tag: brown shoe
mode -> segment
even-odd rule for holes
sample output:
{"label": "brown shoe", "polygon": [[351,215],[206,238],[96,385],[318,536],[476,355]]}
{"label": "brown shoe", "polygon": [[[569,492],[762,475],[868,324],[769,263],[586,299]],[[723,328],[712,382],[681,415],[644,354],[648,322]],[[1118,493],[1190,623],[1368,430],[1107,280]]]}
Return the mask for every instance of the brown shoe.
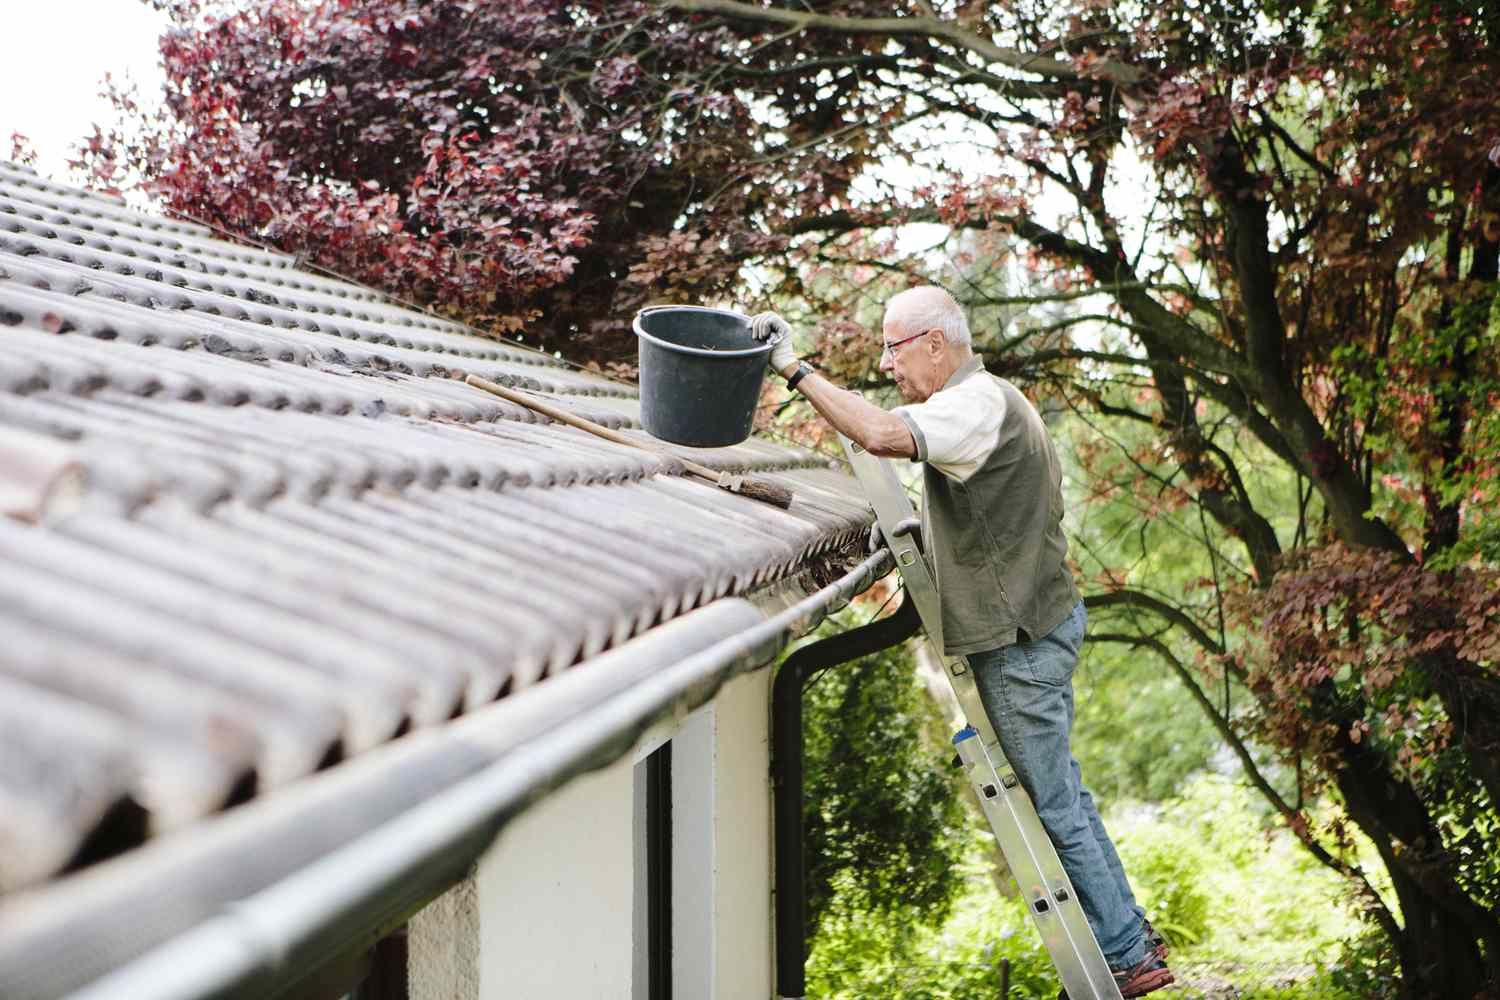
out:
{"label": "brown shoe", "polygon": [[1123,998],[1139,997],[1171,985],[1175,980],[1171,971],[1164,962],[1152,952],[1148,952],[1142,962],[1132,968],[1114,971],[1115,980]]}

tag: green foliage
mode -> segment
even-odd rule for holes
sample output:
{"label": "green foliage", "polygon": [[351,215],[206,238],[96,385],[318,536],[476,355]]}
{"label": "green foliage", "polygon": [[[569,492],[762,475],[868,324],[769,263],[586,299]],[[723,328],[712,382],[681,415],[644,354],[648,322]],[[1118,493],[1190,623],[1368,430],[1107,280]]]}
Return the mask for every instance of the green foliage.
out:
{"label": "green foliage", "polygon": [[837,899],[812,949],[808,970],[808,995],[823,1000],[867,1000],[877,997],[930,1000],[990,1000],[998,995],[1002,961],[1009,963],[1010,998],[1055,998],[1058,987],[1052,965],[1018,900],[997,894],[981,851],[988,835],[973,827],[966,858],[961,867],[965,889],[945,921],[903,925],[844,909],[842,899]]}
{"label": "green foliage", "polygon": [[858,923],[871,922],[861,933],[879,934],[879,927],[942,920],[961,884],[954,865],[961,849],[965,819],[942,721],[915,678],[913,657],[902,647],[828,670],[809,684],[804,696],[805,768],[804,818],[808,849],[807,883],[810,931],[815,931],[837,898],[834,914],[859,913]]}
{"label": "green foliage", "polygon": [[1353,997],[1362,1000],[1392,1000],[1400,994],[1400,976],[1393,945],[1388,937],[1371,928],[1343,942],[1337,965],[1328,971],[1327,978],[1332,995]]}
{"label": "green foliage", "polygon": [[[1384,937],[1373,935],[1341,901],[1347,896],[1336,877],[1310,859],[1288,832],[1271,822],[1254,793],[1223,777],[1204,774],[1187,781],[1179,794],[1154,807],[1122,802],[1106,817],[1139,899],[1173,944],[1172,964],[1183,986],[1160,993],[1162,1000],[1233,996],[1248,1000],[1378,1000],[1395,975]],[[957,869],[964,887],[944,920],[910,920],[905,912],[865,913],[838,883],[813,946],[808,969],[809,996],[822,1000],[865,1000],[890,997],[906,1000],[990,1000],[997,996],[1001,961],[1009,961],[1010,1000],[1051,1000],[1059,990],[1055,973],[1019,899],[999,894],[990,872],[991,834],[975,819]]]}
{"label": "green foliage", "polygon": [[[1287,985],[1252,986],[1244,990],[1237,990],[1233,995],[1239,1000],[1373,1000],[1378,995],[1351,991],[1344,987],[1331,974],[1319,973],[1315,977]],[[1174,993],[1169,991],[1161,995],[1163,1000],[1172,1000]]]}
{"label": "green foliage", "polygon": [[1156,660],[1148,654],[1117,645],[1086,643],[1074,680],[1076,709],[1073,746],[1085,783],[1098,800],[1132,799],[1153,802],[1170,798],[1190,775],[1205,768],[1221,745],[1216,732],[1176,679],[1164,673]]}
{"label": "green foliage", "polygon": [[1340,942],[1365,930],[1345,904],[1349,888],[1299,846],[1294,837],[1264,814],[1252,791],[1221,776],[1202,775],[1188,783],[1182,795],[1158,810],[1133,810],[1118,814],[1110,827],[1139,900],[1158,927],[1190,948],[1195,959],[1289,966],[1305,963],[1321,964],[1335,959]]}
{"label": "green foliage", "polygon": [[1207,934],[1211,902],[1203,887],[1205,873],[1212,862],[1191,830],[1172,827],[1152,832],[1154,836],[1131,852],[1128,867],[1131,876],[1142,888],[1139,901],[1148,911],[1157,930],[1176,948],[1201,943]]}

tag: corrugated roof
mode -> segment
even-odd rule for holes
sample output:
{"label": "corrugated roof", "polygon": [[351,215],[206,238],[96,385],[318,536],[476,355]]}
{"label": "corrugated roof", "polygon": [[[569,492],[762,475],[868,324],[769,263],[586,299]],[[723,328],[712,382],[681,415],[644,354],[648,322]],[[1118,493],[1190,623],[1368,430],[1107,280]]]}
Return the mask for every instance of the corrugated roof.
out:
{"label": "corrugated roof", "polygon": [[399,305],[363,288],[298,270],[290,257],[221,241],[200,226],[142,216],[115,200],[49,183],[22,169],[0,164],[0,505],[0,653],[0,893],[37,883],[275,788],[414,729],[442,722],[579,662],[689,608],[777,580],[858,539],[870,518],[853,482],[815,455],[761,441],[691,454],[713,468],[756,472],[792,487],[797,498],[788,512],[741,498],[684,476],[674,461],[606,443],[461,384],[467,373],[546,394],[557,405],[642,438],[634,390]]}

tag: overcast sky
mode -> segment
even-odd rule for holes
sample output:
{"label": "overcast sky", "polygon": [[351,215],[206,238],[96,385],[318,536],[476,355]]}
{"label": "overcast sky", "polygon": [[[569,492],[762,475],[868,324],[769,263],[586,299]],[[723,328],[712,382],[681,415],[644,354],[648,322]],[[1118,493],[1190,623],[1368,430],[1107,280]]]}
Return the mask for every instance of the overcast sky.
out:
{"label": "overcast sky", "polygon": [[158,65],[157,38],[167,19],[138,0],[0,0],[6,43],[5,57],[0,60],[0,159],[9,159],[12,131],[25,133],[39,154],[37,168],[42,174],[63,178],[69,147],[91,132],[94,121],[106,125],[114,119],[110,104],[98,96],[105,73],[128,77],[140,85],[143,95],[154,98],[160,91],[161,71]]}

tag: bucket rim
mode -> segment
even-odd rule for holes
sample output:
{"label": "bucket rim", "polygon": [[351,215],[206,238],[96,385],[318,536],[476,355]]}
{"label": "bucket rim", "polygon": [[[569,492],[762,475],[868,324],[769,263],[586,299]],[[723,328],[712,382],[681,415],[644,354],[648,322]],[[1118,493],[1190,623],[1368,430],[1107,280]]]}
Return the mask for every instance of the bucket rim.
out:
{"label": "bucket rim", "polygon": [[737,317],[748,325],[750,317],[731,309],[685,305],[659,305],[645,307],[637,311],[631,326],[638,337],[664,349],[683,354],[701,357],[724,359],[737,359],[769,354],[775,345],[767,341],[751,348],[732,350],[715,350],[691,347],[664,340],[652,334],[641,326],[642,317],[651,312],[673,311],[713,313]]}

